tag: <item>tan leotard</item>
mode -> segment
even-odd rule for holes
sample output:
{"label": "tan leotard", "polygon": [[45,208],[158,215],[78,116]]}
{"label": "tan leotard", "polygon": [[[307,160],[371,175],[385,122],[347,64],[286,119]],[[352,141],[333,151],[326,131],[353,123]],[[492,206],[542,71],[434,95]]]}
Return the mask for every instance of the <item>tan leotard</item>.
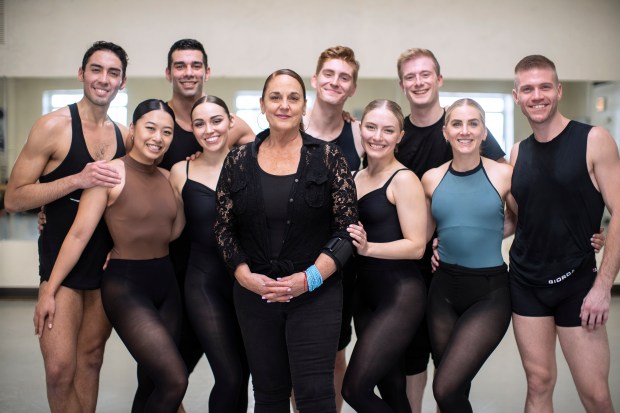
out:
{"label": "tan leotard", "polygon": [[116,259],[143,260],[163,257],[168,255],[168,246],[171,239],[173,225],[177,212],[177,205],[173,191],[168,180],[158,169],[155,165],[143,165],[127,155],[121,158],[125,164],[125,184],[115,203],[108,207],[105,212],[104,217],[114,243],[110,259]]}

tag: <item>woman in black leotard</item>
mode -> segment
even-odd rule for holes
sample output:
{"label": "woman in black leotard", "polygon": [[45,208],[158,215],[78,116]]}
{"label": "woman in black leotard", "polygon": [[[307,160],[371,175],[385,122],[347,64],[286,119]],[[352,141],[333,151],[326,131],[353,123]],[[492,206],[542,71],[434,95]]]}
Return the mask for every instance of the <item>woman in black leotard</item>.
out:
{"label": "woman in black leotard", "polygon": [[[426,242],[427,213],[422,187],[416,175],[395,159],[394,150],[403,135],[403,117],[401,109],[396,103],[386,100],[375,100],[367,106],[361,121],[361,136],[369,165],[355,176],[361,225],[350,225],[349,231],[359,255],[356,290],[357,300],[354,316],[357,338],[343,385],[343,397],[357,412],[411,412],[406,392],[406,374],[400,361],[424,314],[426,299],[426,286],[413,260],[422,257]],[[381,398],[374,394],[375,385],[379,387]]]}
{"label": "woman in black leotard", "polygon": [[218,253],[213,228],[216,216],[215,189],[225,157],[228,153],[228,133],[233,124],[227,105],[220,98],[213,96],[203,96],[195,102],[191,111],[192,128],[197,142],[203,149],[202,155],[191,161],[182,161],[172,166],[170,180],[176,192],[182,196],[191,246],[185,281],[186,310],[193,328],[209,361],[215,382],[209,400],[209,412],[233,413],[247,411],[247,392],[249,372],[240,330],[233,303],[233,280],[226,271],[225,265]]}
{"label": "woman in black leotard", "polygon": [[96,187],[85,190],[80,199],[80,205],[74,222],[64,241],[50,277],[48,288],[40,297],[36,312],[39,324],[47,317],[51,328],[55,307],[54,296],[60,284],[77,261],[99,221],[104,217],[114,243],[109,262],[102,279],[102,299],[105,312],[114,328],[138,364],[138,386],[131,411],[172,413],[177,411],[187,387],[187,370],[175,343],[178,333],[181,306],[178,288],[168,253],[169,242],[178,236],[185,222],[183,212],[168,181],[168,172],[156,167],[156,161],[168,149],[173,136],[174,114],[162,101],[151,99],[138,104],[130,128],[133,145],[127,156],[109,162],[121,175],[121,183],[112,188]]}

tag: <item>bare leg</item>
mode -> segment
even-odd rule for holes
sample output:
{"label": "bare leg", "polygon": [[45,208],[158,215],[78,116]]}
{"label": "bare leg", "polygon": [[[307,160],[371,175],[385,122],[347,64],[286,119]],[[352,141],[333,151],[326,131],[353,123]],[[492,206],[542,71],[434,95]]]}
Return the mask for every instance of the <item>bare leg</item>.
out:
{"label": "bare leg", "polygon": [[99,387],[99,380],[106,342],[110,335],[112,327],[105,314],[101,300],[100,289],[88,291],[83,291],[83,318],[78,335],[77,354],[77,366],[75,376],[75,385],[78,398],[85,413],[95,413]]}
{"label": "bare leg", "polygon": [[558,336],[563,353],[567,361],[580,398],[587,412],[606,413],[614,411],[610,394],[608,378],[610,369],[610,353],[606,327],[599,327],[591,331],[580,327],[558,327]]}
{"label": "bare leg", "polygon": [[78,413],[82,411],[75,387],[76,358],[79,327],[82,321],[83,307],[83,299],[82,292],[61,286],[56,294],[56,310],[52,329],[45,328],[40,339],[40,345],[45,367],[47,395],[51,413]]}
{"label": "bare leg", "polygon": [[428,377],[427,370],[423,372],[415,375],[407,376],[407,396],[411,407],[412,413],[421,413],[422,409],[422,404],[423,396]]}
{"label": "bare leg", "polygon": [[527,397],[525,407],[525,413],[553,413],[553,392],[557,377],[557,368],[555,356],[556,338],[556,327],[553,317],[525,317],[513,313],[512,319],[514,332],[527,380]]}

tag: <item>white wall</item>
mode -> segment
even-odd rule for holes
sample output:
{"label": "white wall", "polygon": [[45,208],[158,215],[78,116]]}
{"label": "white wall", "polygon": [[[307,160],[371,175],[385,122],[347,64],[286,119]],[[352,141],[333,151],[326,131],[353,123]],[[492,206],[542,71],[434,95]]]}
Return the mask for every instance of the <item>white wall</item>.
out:
{"label": "white wall", "polygon": [[38,287],[39,281],[37,242],[36,240],[0,240],[0,288],[33,288]]}
{"label": "white wall", "polygon": [[620,0],[474,0],[463,2],[448,0],[380,0],[319,0],[303,2],[287,0],[242,0],[236,1],[196,0],[110,0],[103,2],[67,0],[7,0],[5,4],[6,44],[0,47],[0,75],[11,77],[41,77],[74,76],[84,50],[95,40],[104,39],[116,42],[126,48],[130,57],[129,76],[161,76],[167,50],[173,41],[183,37],[195,37],[204,43],[210,55],[214,75],[237,77],[265,76],[276,68],[290,67],[308,76],[320,51],[333,44],[345,44],[354,48],[362,63],[361,76],[375,78],[395,77],[395,60],[403,50],[412,47],[425,47],[435,51],[449,79],[510,79],[514,64],[526,54],[543,53],[557,63],[561,80],[620,80],[620,49],[616,46],[620,38]]}

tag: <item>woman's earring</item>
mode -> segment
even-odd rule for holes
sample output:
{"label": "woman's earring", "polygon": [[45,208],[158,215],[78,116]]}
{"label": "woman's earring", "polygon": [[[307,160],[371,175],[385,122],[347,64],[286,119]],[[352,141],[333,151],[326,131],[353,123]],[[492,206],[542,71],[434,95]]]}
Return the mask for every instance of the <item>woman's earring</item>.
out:
{"label": "woman's earring", "polygon": [[261,130],[264,130],[268,128],[268,124],[267,127],[265,127],[261,126],[261,120],[266,118],[263,112],[261,110],[261,112],[257,114],[257,117],[256,121],[258,126]]}

